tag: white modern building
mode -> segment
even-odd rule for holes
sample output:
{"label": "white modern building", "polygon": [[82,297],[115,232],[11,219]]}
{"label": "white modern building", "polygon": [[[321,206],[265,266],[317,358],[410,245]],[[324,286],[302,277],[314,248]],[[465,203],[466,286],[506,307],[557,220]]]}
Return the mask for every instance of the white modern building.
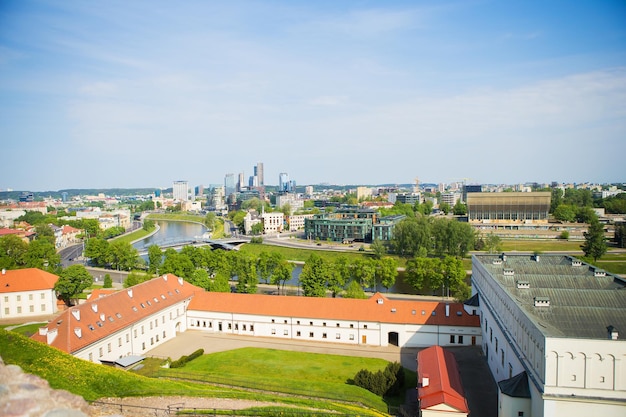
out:
{"label": "white modern building", "polygon": [[626,331],[626,281],[569,256],[555,255],[503,255],[474,255],[472,259],[472,287],[478,299],[481,321],[483,350],[490,369],[499,386],[499,415],[519,417],[564,416],[568,417],[598,415],[605,417],[626,416],[626,341],[623,336]]}
{"label": "white modern building", "polygon": [[58,276],[36,268],[26,268],[28,269],[8,270],[2,269],[0,276],[0,319],[29,317],[53,314],[57,313],[57,298],[54,290],[54,286],[58,280]]}
{"label": "white modern building", "polygon": [[261,214],[261,219],[263,226],[263,234],[274,234],[282,232],[284,224],[284,214],[281,212],[273,212],[267,213],[265,212]]}
{"label": "white modern building", "polygon": [[189,200],[189,188],[188,181],[178,180],[179,181],[174,181],[173,186],[173,199],[180,202]]}

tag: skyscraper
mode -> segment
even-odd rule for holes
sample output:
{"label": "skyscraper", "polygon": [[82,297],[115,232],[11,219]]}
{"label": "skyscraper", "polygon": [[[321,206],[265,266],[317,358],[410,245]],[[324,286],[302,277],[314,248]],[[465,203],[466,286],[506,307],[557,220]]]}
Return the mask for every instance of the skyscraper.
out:
{"label": "skyscraper", "polygon": [[229,173],[225,175],[224,183],[225,191],[225,197],[227,197],[232,194],[234,194],[236,191],[235,175],[233,173]]}
{"label": "skyscraper", "polygon": [[262,162],[258,162],[256,166],[254,168],[254,174],[257,178],[257,182],[260,187],[264,186],[264,177],[263,164]]}
{"label": "skyscraper", "polygon": [[178,181],[174,181],[173,186],[173,196],[174,200],[183,201],[187,201],[189,192],[188,189],[188,182],[186,181],[180,180]]}
{"label": "skyscraper", "polygon": [[279,192],[287,192],[289,187],[289,177],[288,173],[280,173],[279,176]]}

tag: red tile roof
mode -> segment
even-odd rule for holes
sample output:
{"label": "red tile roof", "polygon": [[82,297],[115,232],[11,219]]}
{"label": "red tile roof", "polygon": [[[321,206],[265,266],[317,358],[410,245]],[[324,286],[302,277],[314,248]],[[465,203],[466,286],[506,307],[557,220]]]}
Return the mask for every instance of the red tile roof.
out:
{"label": "red tile roof", "polygon": [[35,268],[26,268],[28,269],[4,270],[0,274],[0,293],[7,293],[42,290],[52,290],[59,277],[51,273]]}
{"label": "red tile roof", "polygon": [[[66,352],[74,353],[110,335],[182,301],[191,297],[196,293],[204,290],[180,279],[172,274],[168,274],[139,284],[125,290],[119,291],[70,308],[58,316],[47,325],[47,332],[57,331],[57,335],[50,345]],[[35,334],[32,338],[46,344],[46,335]],[[76,333],[76,329],[80,329],[80,338]]]}
{"label": "red tile roof", "polygon": [[[418,365],[418,376],[420,384],[418,388],[418,395],[421,409],[427,409],[439,405],[444,404],[457,410],[461,413],[469,413],[456,361],[453,354],[439,346],[432,346],[419,352],[417,357]],[[425,382],[425,378],[428,378],[428,386],[422,386]]]}
{"label": "red tile roof", "polygon": [[461,303],[451,303],[449,316],[445,316],[445,304],[433,301],[392,300],[379,293],[365,300],[341,298],[327,298],[228,293],[204,292],[195,295],[189,306],[189,310],[221,312],[282,317],[293,317],[363,321],[387,323],[420,324],[467,326],[479,327],[479,316],[467,315]]}

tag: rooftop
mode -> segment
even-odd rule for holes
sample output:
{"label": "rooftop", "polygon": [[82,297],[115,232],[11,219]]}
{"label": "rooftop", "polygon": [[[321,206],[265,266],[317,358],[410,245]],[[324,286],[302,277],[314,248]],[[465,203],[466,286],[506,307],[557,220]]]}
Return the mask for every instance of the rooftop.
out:
{"label": "rooftop", "polygon": [[608,337],[607,327],[612,326],[626,335],[626,280],[618,276],[606,272],[570,256],[560,255],[474,255],[474,259],[480,262],[490,274],[546,336],[561,337],[604,339]]}

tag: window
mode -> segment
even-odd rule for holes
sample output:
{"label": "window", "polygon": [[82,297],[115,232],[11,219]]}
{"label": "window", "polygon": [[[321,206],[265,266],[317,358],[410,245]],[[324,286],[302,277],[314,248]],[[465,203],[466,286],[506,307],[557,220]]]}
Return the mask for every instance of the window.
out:
{"label": "window", "polygon": [[496,336],[495,341],[495,350],[497,354],[498,348],[498,340]]}
{"label": "window", "polygon": [[111,352],[111,343],[108,343],[107,346],[107,352],[111,353],[109,352]]}
{"label": "window", "polygon": [[298,325],[300,325],[300,321],[298,319],[297,324]]}
{"label": "window", "polygon": [[458,337],[458,342],[459,344],[463,344],[463,337],[464,336],[460,335]]}
{"label": "window", "polygon": [[272,318],[271,323],[275,323],[275,319],[273,319]]}
{"label": "window", "polygon": [[19,313],[17,314],[22,313],[22,309],[21,306],[18,306],[17,309],[17,313]]}
{"label": "window", "polygon": [[245,331],[247,330],[247,325],[245,324],[242,325],[242,330]]}
{"label": "window", "polygon": [[118,346],[122,347],[120,346],[122,346],[122,339],[120,336],[118,339]]}
{"label": "window", "polygon": [[271,329],[271,334],[274,335],[276,334],[276,329]]}
{"label": "window", "polygon": [[366,323],[365,325],[364,323],[363,328],[366,329],[368,328]]}
{"label": "window", "polygon": [[288,330],[285,329],[284,331],[284,335],[287,336],[288,336]]}
{"label": "window", "polygon": [[494,341],[493,340],[492,328],[491,330],[490,328],[490,342]]}
{"label": "window", "polygon": [[145,342],[142,342],[142,350],[145,350],[146,349],[145,344]]}
{"label": "window", "polygon": [[90,351],[89,356],[89,361],[93,362],[93,355]]}
{"label": "window", "polygon": [[354,328],[354,325],[352,324],[350,324],[350,328]]}
{"label": "window", "polygon": [[518,417],[524,417],[524,412],[522,411],[518,411]]}
{"label": "window", "polygon": [[325,339],[327,338],[327,333],[323,333],[322,338]]}
{"label": "window", "polygon": [[17,301],[21,301],[21,295],[17,295]]}
{"label": "window", "polygon": [[44,312],[46,311],[46,304],[41,304],[41,311]]}
{"label": "window", "polygon": [[4,302],[7,303],[8,303],[9,299],[9,297],[7,296],[4,297]]}
{"label": "window", "polygon": [[311,321],[310,320],[310,325],[313,326],[313,322]]}
{"label": "window", "polygon": [[250,331],[253,332],[254,330],[254,326],[252,323],[250,326]]}
{"label": "window", "polygon": [[99,357],[102,357],[103,355],[103,349],[101,346],[99,349]]}
{"label": "window", "polygon": [[285,318],[284,323],[284,324],[288,324],[286,323],[288,322]]}
{"label": "window", "polygon": [[314,333],[312,332],[310,332],[309,335],[310,338],[313,338],[314,337]]}
{"label": "window", "polygon": [[34,306],[32,305],[29,306],[29,310],[32,314],[34,311]]}
{"label": "window", "polygon": [[301,332],[299,331],[297,331],[296,336],[299,337],[301,336]]}
{"label": "window", "polygon": [[453,344],[455,343],[455,337],[454,335],[450,335],[450,343]]}
{"label": "window", "polygon": [[340,333],[336,333],[336,338],[338,341],[341,337]]}
{"label": "window", "polygon": [[349,336],[349,340],[354,340],[354,334],[350,334]]}
{"label": "window", "polygon": [[141,329],[141,333],[143,336],[144,332],[144,327],[142,324]]}
{"label": "window", "polygon": [[231,330],[232,328],[232,323],[229,322],[228,325],[228,330]]}
{"label": "window", "polygon": [[336,323],[336,327],[340,327],[340,323]]}
{"label": "window", "polygon": [[9,315],[10,311],[8,307],[5,307],[5,315]]}
{"label": "window", "polygon": [[502,348],[501,353],[501,365],[504,366],[504,351]]}
{"label": "window", "polygon": [[128,332],[126,335],[126,343],[129,343],[130,339],[130,335]]}
{"label": "window", "polygon": [[33,294],[29,294],[29,300],[31,300],[32,302],[33,298]]}
{"label": "window", "polygon": [[135,328],[134,333],[134,338],[137,338],[137,331]]}
{"label": "window", "polygon": [[326,327],[326,322],[323,322],[323,327]]}

